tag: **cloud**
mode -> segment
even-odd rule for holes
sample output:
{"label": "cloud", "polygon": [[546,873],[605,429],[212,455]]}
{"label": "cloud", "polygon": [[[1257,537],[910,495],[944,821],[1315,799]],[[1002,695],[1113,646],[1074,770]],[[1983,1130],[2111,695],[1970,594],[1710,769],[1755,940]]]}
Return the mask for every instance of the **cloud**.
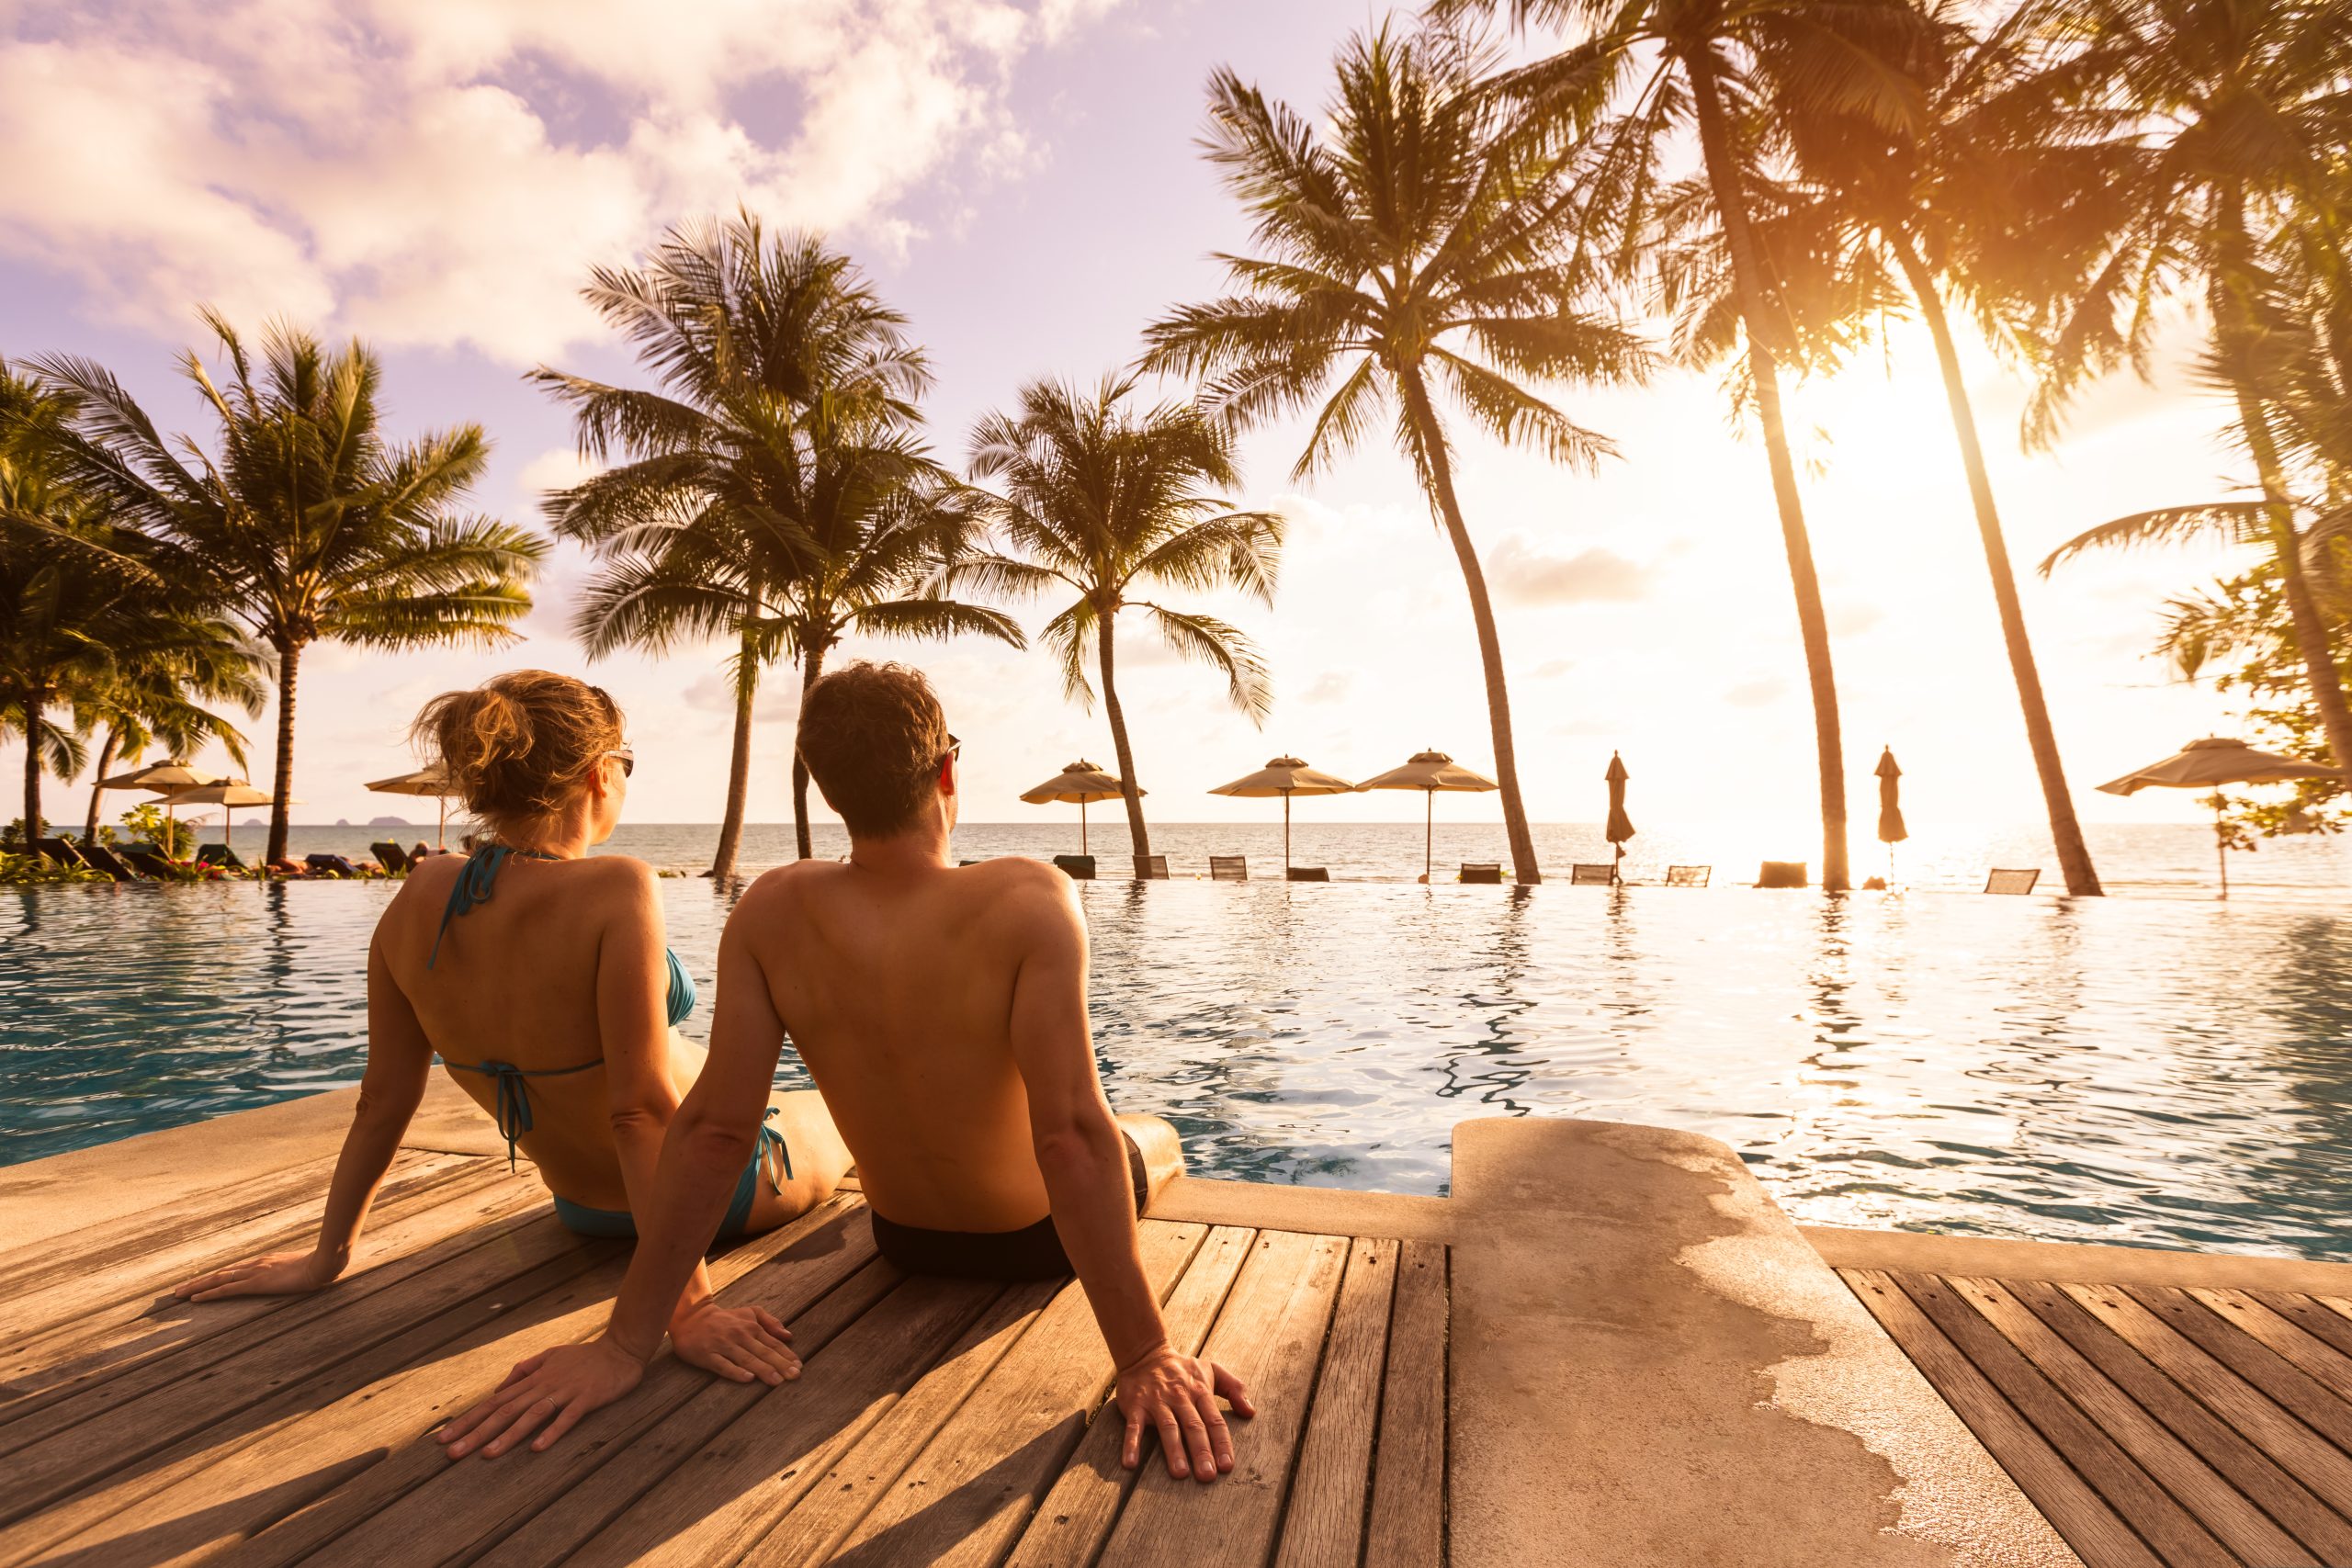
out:
{"label": "cloud", "polygon": [[[799,694],[797,671],[788,668],[763,671],[761,684],[752,705],[756,723],[797,722]],[[680,705],[697,712],[725,716],[731,721],[736,707],[732,671],[717,667],[699,675],[679,694]]]}
{"label": "cloud", "polygon": [[186,333],[193,305],[209,301],[247,323],[273,314],[399,345],[473,346],[511,364],[552,357],[596,330],[578,290],[589,265],[628,261],[673,221],[748,204],[779,225],[818,227],[852,243],[901,253],[921,235],[902,205],[924,185],[967,158],[981,174],[1020,164],[1024,146],[1007,96],[1019,60],[1102,17],[1119,0],[1049,0],[1034,14],[1001,0],[705,0],[663,11],[657,25],[631,0],[168,0],[126,13],[35,0],[10,9],[0,60],[0,251],[67,276],[133,325]]}
{"label": "cloud", "polygon": [[1352,674],[1343,671],[1327,671],[1317,679],[1301,696],[1300,701],[1308,704],[1337,704],[1345,700],[1352,685]]}
{"label": "cloud", "polygon": [[1767,706],[1780,699],[1789,689],[1786,680],[1776,677],[1768,677],[1733,686],[1724,692],[1724,700],[1733,706],[1749,708]]}
{"label": "cloud", "polygon": [[1564,674],[1572,667],[1572,661],[1565,659],[1555,659],[1536,667],[1531,673],[1533,679],[1542,680],[1555,679]]}
{"label": "cloud", "polygon": [[1858,603],[1848,603],[1832,606],[1826,613],[1827,626],[1834,637],[1859,637],[1881,624],[1884,618],[1884,611],[1874,605]]}
{"label": "cloud", "polygon": [[1542,606],[1582,603],[1625,603],[1642,600],[1651,592],[1653,571],[1606,548],[1593,547],[1568,558],[1544,553],[1517,535],[1506,537],[1489,555],[1486,570],[1499,599],[1513,605]]}

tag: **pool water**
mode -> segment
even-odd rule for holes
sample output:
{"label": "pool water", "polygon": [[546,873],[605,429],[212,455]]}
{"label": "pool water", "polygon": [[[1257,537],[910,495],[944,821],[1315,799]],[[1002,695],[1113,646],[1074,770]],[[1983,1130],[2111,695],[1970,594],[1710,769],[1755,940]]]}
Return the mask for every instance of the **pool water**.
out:
{"label": "pool water", "polygon": [[[1118,1108],[1167,1114],[1183,1131],[1195,1170],[1243,1179],[1442,1193],[1452,1124],[1477,1115],[1583,1116],[1682,1127],[1724,1139],[1802,1222],[2352,1259],[2352,924],[2324,906],[2167,898],[2022,899],[1923,892],[1844,898],[1753,890],[1112,882],[1080,886],[1093,941],[1093,1018],[1104,1078]],[[18,890],[0,897],[0,1159],[20,1161],[356,1080],[364,1052],[364,944],[388,885],[301,884]],[[705,881],[664,882],[671,940],[708,997],[728,897]]]}

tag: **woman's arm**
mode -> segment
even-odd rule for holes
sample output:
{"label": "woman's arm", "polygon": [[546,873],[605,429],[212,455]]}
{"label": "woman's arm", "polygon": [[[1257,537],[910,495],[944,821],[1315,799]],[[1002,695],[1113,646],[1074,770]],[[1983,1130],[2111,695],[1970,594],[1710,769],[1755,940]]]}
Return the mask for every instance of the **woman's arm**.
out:
{"label": "woman's arm", "polygon": [[431,1070],[432,1048],[411,1005],[393,979],[378,941],[370,940],[368,974],[368,1052],[355,1115],[337,1160],[316,1245],[311,1251],[264,1255],[182,1283],[174,1293],[198,1301],[249,1294],[297,1293],[322,1288],[346,1269],[375,1196],[422,1100]]}

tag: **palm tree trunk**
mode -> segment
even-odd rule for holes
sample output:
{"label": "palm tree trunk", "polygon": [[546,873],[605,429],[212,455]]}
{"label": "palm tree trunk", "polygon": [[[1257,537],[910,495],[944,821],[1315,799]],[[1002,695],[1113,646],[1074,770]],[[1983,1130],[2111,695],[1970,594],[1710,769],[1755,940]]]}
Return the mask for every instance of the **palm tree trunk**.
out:
{"label": "palm tree trunk", "polygon": [[33,853],[35,841],[41,836],[40,731],[43,700],[39,694],[28,694],[22,705],[26,747],[26,757],[23,784],[23,807],[24,847],[27,853]]}
{"label": "palm tree trunk", "polygon": [[1724,230],[1747,338],[1750,371],[1797,608],[1815,713],[1824,839],[1822,885],[1826,891],[1842,891],[1850,886],[1841,728],[1826,621],[1784,423],[1775,357],[1768,341],[1778,326],[1764,297],[1762,275],[1730,143],[1713,58],[1702,51],[1684,56],[1707,175]]}
{"label": "palm tree trunk", "polygon": [[1140,787],[1136,779],[1129,739],[1121,705],[1115,692],[1113,637],[1116,605],[1104,609],[1098,607],[1097,637],[1099,670],[1102,684],[1105,710],[1112,731],[1123,799],[1130,829],[1133,855],[1139,857],[1150,855],[1148,835],[1140,803]]}
{"label": "palm tree trunk", "polygon": [[[273,862],[285,859],[288,848],[297,689],[301,645],[290,642],[278,648],[278,701],[277,745],[270,821],[265,861]],[[224,806],[224,828],[234,809]]]}
{"label": "palm tree trunk", "polygon": [[749,630],[742,637],[737,677],[736,705],[727,799],[719,837],[709,875],[716,880],[732,878],[735,871],[747,807],[753,709],[759,673]]}
{"label": "palm tree trunk", "polygon": [[[799,757],[796,746],[792,770],[792,791],[797,858],[804,860],[814,858],[808,803],[809,777],[805,761]],[[821,676],[825,648],[821,643],[804,645],[802,659],[802,696],[805,704],[807,693]]]}
{"label": "palm tree trunk", "polygon": [[2246,231],[2241,197],[2233,192],[2224,194],[2222,205],[2222,254],[2208,291],[2218,345],[2236,401],[2241,423],[2264,492],[2270,539],[2278,564],[2296,642],[2335,768],[2352,775],[2352,706],[2348,708],[2328,628],[2312,595],[2276,440],[2247,355],[2256,327],[2249,318],[2245,276],[2254,246]]}
{"label": "palm tree trunk", "polygon": [[1935,344],[1998,610],[2000,621],[2064,879],[2072,896],[2099,896],[2103,893],[2075,812],[2045,701],[1960,362],[1934,278],[1905,235],[1895,239],[1898,258],[1918,302]]}
{"label": "palm tree trunk", "polygon": [[1457,557],[1470,601],[1481,657],[1498,784],[1515,883],[1521,886],[1538,885],[1542,879],[1519,786],[1506,679],[1498,632],[1484,576],[1456,497],[1442,432],[1418,367],[1407,367],[1398,377],[1404,399],[1425,457],[1425,469],[1435,502]]}
{"label": "palm tree trunk", "polygon": [[119,728],[109,725],[92,774],[92,783],[86,809],[83,838],[85,842],[94,842],[97,836],[103,790],[98,783],[107,775],[119,750]]}

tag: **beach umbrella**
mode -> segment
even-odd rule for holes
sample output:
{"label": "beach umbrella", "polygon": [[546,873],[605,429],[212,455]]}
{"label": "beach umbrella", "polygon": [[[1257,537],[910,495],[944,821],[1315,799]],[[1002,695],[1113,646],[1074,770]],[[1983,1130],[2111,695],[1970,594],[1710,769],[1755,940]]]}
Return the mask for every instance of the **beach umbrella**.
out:
{"label": "beach umbrella", "polygon": [[116,789],[139,789],[166,797],[158,803],[165,806],[167,820],[174,818],[175,802],[169,797],[176,792],[188,788],[224,782],[229,775],[211,773],[191,768],[186,762],[173,759],[99,780],[92,786],[95,791]]}
{"label": "beach umbrella", "polygon": [[409,773],[367,784],[365,787],[368,792],[436,797],[439,807],[439,818],[436,828],[436,847],[445,847],[447,799],[455,789],[436,767],[427,767]]}
{"label": "beach umbrella", "polygon": [[1888,846],[1889,879],[1894,875],[1894,845],[1907,840],[1907,829],[1900,807],[1899,795],[1901,771],[1889,748],[1884,748],[1875,772],[1880,783],[1880,814],[1877,834],[1879,840]]}
{"label": "beach umbrella", "polygon": [[1621,869],[1624,843],[1637,834],[1624,807],[1625,787],[1630,775],[1623,763],[1621,755],[1613,751],[1611,762],[1604,776],[1609,786],[1609,812],[1604,836],[1614,846],[1615,855],[1611,874],[1622,882]]}
{"label": "beach umbrella", "polygon": [[1430,879],[1433,832],[1433,795],[1438,792],[1491,792],[1500,787],[1496,783],[1461,766],[1442,751],[1427,750],[1415,754],[1407,763],[1356,784],[1358,792],[1384,789],[1418,790],[1425,792],[1425,882]]}
{"label": "beach umbrella", "polygon": [[[1122,796],[1122,781],[1082,759],[1067,765],[1060,774],[1023,793],[1020,798],[1030,804],[1075,803],[1080,807],[1081,854],[1088,853],[1085,807],[1088,804]],[[1149,792],[1137,788],[1138,797]]]}
{"label": "beach umbrella", "polygon": [[[245,780],[227,779],[178,791],[165,798],[172,805],[220,805],[223,808],[223,847],[232,847],[232,807],[271,804],[273,798],[269,792],[256,788]],[[289,805],[302,803],[289,798]]]}
{"label": "beach umbrella", "polygon": [[1291,797],[1300,795],[1316,795],[1351,793],[1356,786],[1337,776],[1316,770],[1300,759],[1288,755],[1271,759],[1262,769],[1227,784],[1212,789],[1209,793],[1228,796],[1260,798],[1281,796],[1283,802],[1284,824],[1284,867],[1287,874],[1291,858]]}
{"label": "beach umbrella", "polygon": [[2227,838],[2222,817],[2226,803],[2218,789],[2226,784],[2270,783],[2339,776],[2334,768],[2254,749],[2234,739],[2209,738],[2191,741],[2176,754],[2098,786],[2100,792],[2127,796],[2149,787],[2215,789],[2211,804],[2214,809],[2222,897],[2227,898]]}

